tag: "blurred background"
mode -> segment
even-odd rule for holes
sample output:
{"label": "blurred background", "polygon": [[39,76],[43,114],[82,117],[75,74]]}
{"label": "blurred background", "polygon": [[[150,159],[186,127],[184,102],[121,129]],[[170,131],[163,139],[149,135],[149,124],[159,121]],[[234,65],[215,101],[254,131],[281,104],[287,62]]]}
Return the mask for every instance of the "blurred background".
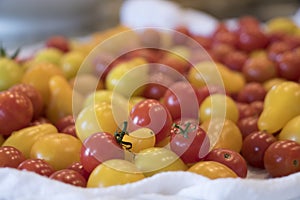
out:
{"label": "blurred background", "polygon": [[[0,41],[4,46],[13,48],[41,41],[52,35],[58,34],[73,37],[86,35],[94,31],[103,30],[115,26],[119,24],[119,11],[122,5],[125,0],[34,0],[0,0]],[[300,0],[171,0],[186,8],[192,8],[206,12],[219,19],[232,18],[247,15],[253,15],[263,21],[270,19],[277,16],[290,16],[295,14],[298,9],[300,4]]]}

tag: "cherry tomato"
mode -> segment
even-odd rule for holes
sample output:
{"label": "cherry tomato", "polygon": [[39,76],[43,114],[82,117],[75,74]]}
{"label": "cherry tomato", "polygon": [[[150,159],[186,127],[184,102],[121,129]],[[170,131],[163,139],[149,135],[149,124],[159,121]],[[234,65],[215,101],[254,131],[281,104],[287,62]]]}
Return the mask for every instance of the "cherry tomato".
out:
{"label": "cherry tomato", "polygon": [[132,163],[128,161],[119,159],[111,159],[113,160],[108,160],[97,166],[93,171],[90,176],[88,180],[87,187],[106,187],[116,185],[123,185],[129,183],[135,182],[141,180],[145,177],[142,172],[140,172],[136,166]]}
{"label": "cherry tomato", "polygon": [[155,133],[156,143],[157,144],[168,136],[169,136],[172,124],[172,119],[171,115],[166,107],[158,101],[153,99],[146,99],[136,104],[132,109],[130,113],[129,126],[129,131],[131,131],[144,127],[151,129]]}
{"label": "cherry tomato", "polygon": [[300,115],[298,115],[287,122],[286,124],[282,129],[278,136],[278,139],[281,140],[292,140],[297,142],[300,143]]}
{"label": "cherry tomato", "polygon": [[244,139],[243,144],[241,151],[241,153],[249,165],[259,168],[264,168],[264,157],[266,149],[273,143],[276,141],[276,138],[272,135],[266,132],[262,131],[257,131],[250,134]]}
{"label": "cherry tomato", "polygon": [[114,159],[124,159],[125,156],[124,151],[121,146],[117,142],[113,135],[109,133],[105,132],[97,132],[99,133],[95,133],[90,136],[84,141],[82,146],[80,160],[85,170],[89,173],[93,171],[93,169],[103,162],[107,160]]}
{"label": "cherry tomato", "polygon": [[70,125],[74,125],[75,124],[75,120],[73,116],[74,115],[68,115],[58,120],[55,125],[59,132],[63,131],[62,130]]}
{"label": "cherry tomato", "polygon": [[24,155],[23,155],[21,151],[20,152],[17,148],[10,146],[4,146],[0,147],[0,167],[4,167],[17,168],[19,164],[25,160],[26,159]]}
{"label": "cherry tomato", "polygon": [[187,171],[192,172],[197,174],[202,175],[211,179],[224,178],[236,178],[238,177],[237,174],[228,167],[225,165],[219,162],[213,161],[202,161],[198,162],[189,168]]}
{"label": "cherry tomato", "polygon": [[242,178],[246,178],[248,170],[246,160],[237,152],[227,149],[221,148],[217,148],[219,149],[214,149],[210,151],[204,159],[204,160],[209,161],[214,161],[219,162],[225,165],[235,172],[238,176]]}
{"label": "cherry tomato", "polygon": [[232,120],[224,119],[217,118],[215,119],[206,121],[201,124],[201,128],[203,128],[206,132],[210,140],[211,146],[212,149],[219,148],[224,148],[236,151],[236,152],[240,152],[242,145],[243,140],[242,139],[242,135],[239,129],[236,124],[231,121]]}
{"label": "cherry tomato", "polygon": [[74,170],[70,169],[64,169],[57,171],[52,174],[49,178],[55,180],[60,181],[64,183],[73,185],[74,186],[82,187],[86,187],[87,183],[84,177],[78,172]]}
{"label": "cherry tomato", "polygon": [[90,173],[85,170],[81,162],[75,162],[68,167],[67,168],[67,169],[71,169],[76,171],[80,173],[87,181],[90,175]]}
{"label": "cherry tomato", "polygon": [[258,116],[249,116],[251,117],[246,117],[242,119],[239,120],[237,124],[237,125],[239,128],[242,134],[243,139],[244,139],[250,134],[256,131],[258,131],[257,120],[258,122]]}
{"label": "cherry tomato", "polygon": [[40,137],[33,145],[31,149],[30,156],[32,158],[36,158],[43,159],[47,162],[54,167],[55,170],[59,170],[63,169],[67,167],[71,164],[80,160],[80,152],[82,145],[80,140],[72,136],[65,134],[49,134]]}
{"label": "cherry tomato", "polygon": [[210,149],[210,142],[208,137],[205,131],[199,126],[197,122],[191,122],[190,120],[186,120],[173,125],[173,127],[171,131],[171,134],[170,149],[178,155],[186,164],[193,163],[200,161],[203,157],[207,155]]}
{"label": "cherry tomato", "polygon": [[198,113],[199,103],[198,99],[200,99],[200,95],[198,90],[187,82],[181,81],[180,81],[171,85],[165,93],[163,97],[162,98],[162,102],[167,108],[172,116],[173,120],[175,120],[181,118],[193,118],[197,119],[198,117]]}
{"label": "cherry tomato", "polygon": [[277,141],[273,143],[269,146],[265,152],[264,159],[264,164],[267,171],[272,177],[280,177],[289,175],[300,171],[300,146],[298,142],[287,140],[283,140],[281,141]]}
{"label": "cherry tomato", "polygon": [[27,159],[18,165],[18,169],[28,171],[34,172],[40,175],[49,177],[51,174],[55,172],[54,168],[47,162],[45,160],[39,159]]}
{"label": "cherry tomato", "polygon": [[134,158],[134,163],[140,171],[142,171],[146,177],[148,177],[161,172],[172,171],[184,171],[188,168],[187,167],[181,159],[173,152],[172,151],[165,148],[157,147],[153,147],[151,148],[145,149],[139,152]]}
{"label": "cherry tomato", "polygon": [[21,66],[18,65],[18,63],[11,59],[3,57],[1,57],[0,60],[0,91],[2,91],[6,90],[12,86],[18,83],[20,83],[21,80],[23,75],[23,70],[22,72]]}
{"label": "cherry tomato", "polygon": [[205,99],[200,106],[199,115],[200,120],[203,122],[212,118],[220,118],[218,117],[229,119],[234,122],[236,123],[239,117],[239,111],[236,104],[232,98],[227,96],[228,95],[220,94],[212,94]]}

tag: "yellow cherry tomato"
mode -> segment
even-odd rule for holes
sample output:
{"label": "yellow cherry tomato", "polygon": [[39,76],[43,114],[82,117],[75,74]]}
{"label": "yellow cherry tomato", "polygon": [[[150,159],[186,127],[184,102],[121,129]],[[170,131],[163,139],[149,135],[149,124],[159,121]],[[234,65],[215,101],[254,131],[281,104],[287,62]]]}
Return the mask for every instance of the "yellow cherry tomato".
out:
{"label": "yellow cherry tomato", "polygon": [[12,146],[20,150],[26,158],[30,158],[30,153],[32,146],[40,137],[45,135],[57,133],[57,131],[56,127],[48,123],[46,124],[37,125],[25,128],[22,129],[14,132],[8,137],[2,145],[3,146]]}
{"label": "yellow cherry tomato", "polygon": [[77,51],[69,51],[62,56],[60,62],[60,68],[61,68],[63,72],[65,77],[68,79],[75,77],[81,65],[85,58],[85,57],[84,53]]}
{"label": "yellow cherry tomato", "polygon": [[297,26],[293,21],[291,18],[283,17],[277,17],[272,19],[268,21],[267,20],[266,27],[267,31],[271,33],[278,33],[276,32],[283,33],[291,34],[297,31]]}
{"label": "yellow cherry tomato", "polygon": [[218,162],[212,161],[200,161],[189,168],[188,171],[194,173],[201,175],[202,175],[211,179],[224,178],[236,178],[238,177],[237,174],[225,165]]}
{"label": "yellow cherry tomato", "polygon": [[77,132],[77,136],[83,141],[88,137],[94,133],[102,131],[114,134],[120,124],[127,119],[127,115],[128,111],[127,109],[118,105],[112,105],[106,102],[102,102],[97,104],[96,104],[85,107],[79,114],[77,118],[75,124]]}
{"label": "yellow cherry tomato", "polygon": [[292,140],[297,142],[300,143],[300,115],[297,116],[288,121],[282,129],[278,136],[279,140]]}
{"label": "yellow cherry tomato", "polygon": [[60,170],[66,168],[72,164],[80,161],[80,154],[82,145],[81,141],[73,136],[66,134],[60,133],[58,134],[50,134],[42,136],[34,143],[31,149],[30,156],[32,158],[44,159],[47,162],[56,170]]}
{"label": "yellow cherry tomato", "polygon": [[138,169],[143,172],[146,177],[148,177],[161,172],[172,171],[183,171],[187,170],[187,166],[184,163],[175,153],[168,149],[159,147],[152,147],[143,150],[136,154],[134,158],[134,162]]}
{"label": "yellow cherry tomato", "polygon": [[243,141],[241,132],[237,125],[230,120],[228,119],[214,118],[216,119],[208,120],[206,121],[201,124],[201,128],[202,128],[206,131],[209,138],[212,146],[211,147],[212,149],[221,148],[225,148],[238,152],[241,150]]}
{"label": "yellow cherry tomato", "polygon": [[267,93],[264,102],[264,107],[262,112],[258,120],[258,126],[259,130],[264,130],[271,134],[275,133],[283,128],[288,121],[300,114],[300,84],[295,82],[290,81],[286,81],[271,88]]}
{"label": "yellow cherry tomato", "polygon": [[140,58],[136,58],[132,60],[127,62],[123,62],[119,64],[109,71],[109,72],[106,78],[106,84],[107,89],[116,91],[116,92],[125,96],[126,97],[134,96],[142,94],[144,87],[145,83],[147,83],[148,77],[148,68],[147,63],[144,59]]}
{"label": "yellow cherry tomato", "polygon": [[56,75],[63,76],[63,74],[59,67],[53,64],[49,63],[36,63],[27,70],[23,76],[22,81],[24,83],[32,85],[40,92],[43,98],[43,102],[46,102],[46,105],[49,101],[50,93],[49,84],[50,78]]}
{"label": "yellow cherry tomato", "polygon": [[45,62],[52,63],[56,65],[59,65],[60,63],[60,61],[63,55],[63,52],[56,48],[46,48],[37,52],[37,53],[34,58],[34,61],[39,62]]}
{"label": "yellow cherry tomato", "polygon": [[116,159],[111,159],[113,160],[108,160],[99,165],[94,169],[90,175],[87,183],[87,187],[105,187],[119,185],[123,185],[129,183],[135,182],[141,180],[145,177],[142,172],[140,172],[134,164],[126,160]]}
{"label": "yellow cherry tomato", "polygon": [[220,94],[213,94],[209,96],[201,103],[199,113],[199,117],[202,122],[210,119],[217,118],[224,118],[229,119],[235,123],[237,122],[239,117],[239,113],[238,108],[234,100],[230,97],[226,95]]}
{"label": "yellow cherry tomato", "polygon": [[147,128],[140,128],[136,130],[129,133],[130,134],[125,134],[122,141],[131,143],[132,144],[132,148],[129,150],[135,153],[137,153],[144,149],[151,148],[149,147],[154,147],[155,143],[155,135],[153,131],[151,129]]}
{"label": "yellow cherry tomato", "polygon": [[288,80],[281,78],[273,78],[271,79],[270,79],[263,83],[263,87],[264,87],[266,91],[269,91],[272,87],[280,84]]}
{"label": "yellow cherry tomato", "polygon": [[0,91],[6,90],[10,88],[12,86],[18,83],[20,83],[21,80],[23,75],[23,71],[20,65],[15,61],[11,59],[3,57],[0,56]]}

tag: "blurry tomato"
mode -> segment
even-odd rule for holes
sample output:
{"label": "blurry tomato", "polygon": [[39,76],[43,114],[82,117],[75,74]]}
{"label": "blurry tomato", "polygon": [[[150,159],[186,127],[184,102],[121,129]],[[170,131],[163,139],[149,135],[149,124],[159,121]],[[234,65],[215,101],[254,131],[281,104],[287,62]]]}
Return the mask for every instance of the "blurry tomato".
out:
{"label": "blurry tomato", "polygon": [[221,148],[217,148],[219,149],[214,149],[208,153],[204,160],[209,161],[214,161],[219,162],[225,165],[235,172],[238,176],[242,178],[246,178],[248,169],[247,166],[246,160],[237,152],[227,149]]}
{"label": "blurry tomato", "polygon": [[88,180],[87,187],[105,187],[117,185],[123,185],[129,183],[135,182],[141,180],[145,177],[142,172],[140,172],[136,166],[132,163],[128,161],[119,159],[111,159],[113,160],[108,160],[104,162],[95,168],[91,174]]}
{"label": "blurry tomato", "polygon": [[31,149],[30,156],[32,158],[44,159],[47,162],[54,167],[55,170],[58,170],[66,168],[73,163],[80,161],[80,152],[82,144],[80,140],[72,136],[65,134],[51,134],[45,135],[40,137],[33,145]]}
{"label": "blurry tomato", "polygon": [[225,118],[230,120],[236,123],[239,117],[239,111],[236,104],[232,98],[226,95],[222,94],[212,94],[205,99],[200,106],[199,115],[200,120],[203,122],[210,119],[219,118]]}
{"label": "blurry tomato", "polygon": [[173,152],[172,151],[165,148],[156,147],[152,147],[152,148],[145,149],[139,152],[134,158],[134,162],[138,169],[143,172],[146,177],[148,177],[161,172],[172,171],[184,171],[188,168],[187,167],[181,159]]}
{"label": "blurry tomato", "polygon": [[89,173],[93,171],[93,169],[103,162],[107,160],[114,159],[124,159],[124,151],[121,146],[117,142],[112,134],[105,132],[97,132],[99,133],[95,133],[90,136],[84,141],[82,146],[80,160],[85,170]]}
{"label": "blurry tomato", "polygon": [[192,172],[197,174],[202,175],[211,179],[224,178],[236,178],[238,177],[237,174],[228,167],[225,165],[221,163],[213,161],[200,161],[188,169],[189,172]]}
{"label": "blurry tomato", "polygon": [[263,162],[265,152],[268,147],[277,140],[276,139],[273,135],[263,131],[256,131],[250,134],[244,139],[243,144],[241,151],[241,153],[249,165],[255,167],[260,168],[264,168],[264,160]]}
{"label": "blurry tomato", "polygon": [[272,177],[279,177],[286,176],[290,174],[295,173],[300,171],[300,146],[298,142],[287,140],[283,140],[281,141],[277,141],[273,143],[269,146],[265,152],[264,159],[264,164],[267,171]]}
{"label": "blurry tomato", "polygon": [[200,159],[207,155],[210,149],[210,142],[208,137],[205,131],[199,126],[197,122],[193,122],[189,120],[184,120],[180,122],[175,124],[174,123],[171,133],[170,149],[178,155],[186,164],[190,163],[194,163],[200,161]]}
{"label": "blurry tomato", "polygon": [[129,131],[133,131],[138,129],[139,128],[145,127],[151,129],[155,133],[156,143],[157,144],[158,143],[167,137],[170,133],[171,128],[172,124],[172,120],[171,115],[166,107],[158,101],[153,99],[146,99],[136,104],[132,109],[130,113],[129,126]]}
{"label": "blurry tomato", "polygon": [[293,118],[289,121],[287,123],[283,128],[279,134],[278,137],[279,140],[292,140],[297,142],[300,143],[300,115]]}
{"label": "blurry tomato", "polygon": [[218,119],[208,120],[202,123],[201,126],[207,133],[211,143],[211,146],[213,149],[218,148],[224,148],[232,150],[237,152],[241,152],[240,151],[242,147],[242,135],[237,125],[230,120],[226,119]]}

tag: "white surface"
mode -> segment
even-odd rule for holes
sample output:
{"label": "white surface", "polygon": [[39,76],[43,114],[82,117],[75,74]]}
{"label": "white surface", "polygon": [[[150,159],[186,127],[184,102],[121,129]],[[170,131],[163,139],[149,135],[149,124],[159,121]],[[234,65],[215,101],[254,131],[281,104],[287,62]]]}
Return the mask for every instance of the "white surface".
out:
{"label": "white surface", "polygon": [[300,191],[298,190],[300,181],[300,173],[276,179],[243,179],[239,178],[235,179],[229,178],[211,180],[199,175],[186,172],[165,172],[142,180],[138,182],[121,186],[115,186],[107,188],[81,188],[69,185],[43,177],[39,175],[29,172],[20,171],[3,167],[0,171],[0,200],[34,200],[41,199],[46,200],[50,199],[63,200],[69,199],[76,200],[113,200],[118,199],[133,200],[137,199],[150,200],[198,200],[202,199],[217,200],[230,200],[239,199],[248,200],[265,199],[269,200],[290,199],[300,199]]}

